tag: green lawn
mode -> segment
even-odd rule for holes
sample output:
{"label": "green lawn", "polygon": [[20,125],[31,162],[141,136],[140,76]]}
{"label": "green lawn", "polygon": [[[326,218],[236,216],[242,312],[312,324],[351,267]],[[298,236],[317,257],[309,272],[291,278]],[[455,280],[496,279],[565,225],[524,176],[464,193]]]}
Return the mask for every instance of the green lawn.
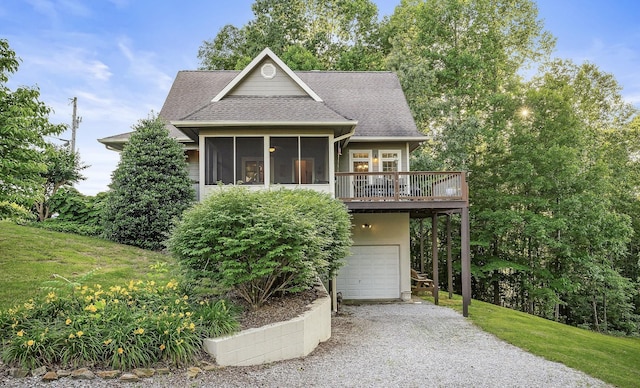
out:
{"label": "green lawn", "polygon": [[[97,271],[86,281],[90,285],[98,283],[104,286],[122,284],[130,280],[145,279],[152,271],[149,266],[161,262],[172,268],[174,261],[169,256],[99,239],[70,234],[54,232],[42,229],[16,225],[8,222],[0,222],[0,309],[8,308],[19,302],[23,302],[34,296],[46,281],[53,279],[53,274],[57,274],[71,280],[77,279],[93,270]],[[160,279],[168,278],[169,274],[159,274]]]}
{"label": "green lawn", "polygon": [[[627,338],[610,336],[558,323],[513,310],[474,300],[469,307],[469,317],[472,322],[484,330],[518,347],[552,361],[559,362],[619,387],[638,387],[640,383],[640,338]],[[453,300],[448,300],[448,293],[440,293],[440,305],[449,306],[459,311],[462,311],[462,302],[460,297],[456,295]],[[432,297],[425,297],[426,300],[434,301]]]}

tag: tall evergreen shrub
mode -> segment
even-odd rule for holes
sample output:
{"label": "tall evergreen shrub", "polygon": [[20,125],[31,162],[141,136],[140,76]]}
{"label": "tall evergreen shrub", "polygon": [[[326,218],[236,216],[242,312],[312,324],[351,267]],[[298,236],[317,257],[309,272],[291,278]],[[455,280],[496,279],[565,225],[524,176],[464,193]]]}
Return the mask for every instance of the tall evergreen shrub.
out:
{"label": "tall evergreen shrub", "polygon": [[124,147],[119,164],[113,174],[108,197],[102,215],[104,237],[113,241],[148,249],[158,250],[163,248],[163,243],[177,218],[193,203],[195,196],[188,173],[183,147],[174,139],[169,137],[164,121],[157,117],[151,117],[141,121],[136,125],[128,143]]}

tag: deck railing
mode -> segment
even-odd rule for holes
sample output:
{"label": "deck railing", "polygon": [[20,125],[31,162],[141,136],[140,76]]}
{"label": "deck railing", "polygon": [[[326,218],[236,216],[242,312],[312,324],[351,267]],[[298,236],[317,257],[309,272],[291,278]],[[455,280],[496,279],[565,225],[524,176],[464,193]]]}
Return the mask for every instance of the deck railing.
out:
{"label": "deck railing", "polygon": [[344,201],[447,201],[468,201],[468,190],[464,172],[427,172],[413,171],[411,172],[379,172],[355,173],[336,172],[336,197]]}

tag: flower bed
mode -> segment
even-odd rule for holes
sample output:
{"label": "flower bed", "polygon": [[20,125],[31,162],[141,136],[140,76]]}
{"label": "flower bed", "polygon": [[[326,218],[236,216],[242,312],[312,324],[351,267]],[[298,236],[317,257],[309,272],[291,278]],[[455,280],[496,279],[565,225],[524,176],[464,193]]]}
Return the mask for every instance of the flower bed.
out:
{"label": "flower bed", "polygon": [[236,334],[222,337],[205,339],[203,344],[205,351],[214,356],[218,365],[225,366],[241,366],[256,365],[306,356],[317,347],[319,343],[328,340],[331,335],[331,300],[323,286],[319,285],[319,293],[326,295],[317,299],[309,305],[309,309],[301,315],[287,321],[274,323],[258,328],[254,328],[242,331]]}

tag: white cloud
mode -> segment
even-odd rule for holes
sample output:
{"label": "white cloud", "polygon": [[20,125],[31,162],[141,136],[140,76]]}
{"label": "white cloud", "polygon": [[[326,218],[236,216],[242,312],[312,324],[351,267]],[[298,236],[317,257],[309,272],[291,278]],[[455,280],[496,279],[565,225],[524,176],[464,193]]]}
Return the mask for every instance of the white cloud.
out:
{"label": "white cloud", "polygon": [[112,74],[108,65],[93,57],[95,55],[80,47],[52,47],[48,48],[40,47],[36,54],[33,52],[24,56],[24,63],[26,66],[39,68],[39,74],[46,73],[75,78],[83,78],[88,81],[108,81]]}
{"label": "white cloud", "polygon": [[168,91],[171,85],[173,78],[164,72],[156,65],[157,57],[155,53],[141,51],[136,53],[131,47],[132,44],[129,38],[123,37],[118,40],[118,47],[120,51],[129,63],[129,72],[140,81],[149,83],[155,86],[160,91]]}

